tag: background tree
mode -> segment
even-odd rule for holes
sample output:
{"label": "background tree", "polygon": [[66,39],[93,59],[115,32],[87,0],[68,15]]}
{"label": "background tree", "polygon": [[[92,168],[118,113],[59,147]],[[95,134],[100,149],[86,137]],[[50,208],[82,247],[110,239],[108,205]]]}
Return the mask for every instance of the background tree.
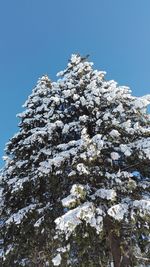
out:
{"label": "background tree", "polygon": [[142,266],[150,266],[150,239],[149,234],[150,212],[149,186],[150,170],[150,117],[146,111],[146,108],[150,102],[150,96],[140,97],[133,97],[128,87],[120,86],[114,81],[107,81],[103,78],[106,73],[92,69],[93,64],[78,55],[72,55],[66,69],[58,74],[61,78],[55,83],[50,82],[47,76],[42,76],[25,105],[26,111],[21,114],[20,132],[11,139],[7,146],[6,153],[7,157],[5,166],[2,173],[2,211],[4,239],[4,247],[3,266],[65,266],[98,267],[113,266],[117,267]]}

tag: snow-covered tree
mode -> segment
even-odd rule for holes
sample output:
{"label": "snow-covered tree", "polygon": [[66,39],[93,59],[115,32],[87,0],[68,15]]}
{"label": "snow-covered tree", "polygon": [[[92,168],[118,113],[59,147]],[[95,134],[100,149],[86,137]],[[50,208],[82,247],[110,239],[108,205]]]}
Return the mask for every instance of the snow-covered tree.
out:
{"label": "snow-covered tree", "polygon": [[108,81],[104,78],[105,72],[93,70],[92,63],[78,55],[72,55],[66,69],[57,74],[61,78],[56,82],[51,82],[46,75],[42,77],[25,104],[26,110],[18,116],[21,118],[20,127],[20,132],[13,137],[7,145],[5,158],[6,164],[1,174],[2,194],[1,198],[2,214],[3,249],[2,254],[4,267],[18,267],[22,266],[35,267],[53,266],[72,267],[109,267],[150,266],[150,158],[150,116],[147,112],[147,107],[150,103],[150,95],[139,97],[132,96],[129,88],[124,86],[118,86],[114,80]]}

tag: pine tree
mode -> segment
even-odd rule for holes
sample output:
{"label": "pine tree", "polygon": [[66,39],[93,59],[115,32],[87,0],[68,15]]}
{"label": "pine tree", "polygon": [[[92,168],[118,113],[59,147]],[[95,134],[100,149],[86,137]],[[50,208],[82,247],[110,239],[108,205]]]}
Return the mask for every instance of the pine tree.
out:
{"label": "pine tree", "polygon": [[51,82],[46,75],[41,78],[24,106],[26,110],[18,115],[21,119],[19,132],[8,142],[6,150],[6,163],[1,175],[2,195],[1,200],[2,212],[3,250],[3,267],[19,267],[23,266],[34,267],[55,266],[70,267],[105,267],[110,266],[121,267],[138,266],[150,266],[150,238],[149,234],[150,220],[150,134],[150,116],[147,112],[147,107],[150,103],[150,96],[138,97],[132,96],[129,88],[124,86],[118,86],[115,81],[105,81],[105,72],[94,70],[91,63],[79,55],[72,55],[66,69],[58,74],[59,78],[57,82]]}

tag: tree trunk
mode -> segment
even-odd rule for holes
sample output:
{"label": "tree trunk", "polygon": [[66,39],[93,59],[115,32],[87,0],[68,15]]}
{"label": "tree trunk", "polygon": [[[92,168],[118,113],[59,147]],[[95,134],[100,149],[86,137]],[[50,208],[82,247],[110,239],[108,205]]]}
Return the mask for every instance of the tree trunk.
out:
{"label": "tree trunk", "polygon": [[131,246],[130,242],[128,242],[129,240],[129,235],[130,233],[128,231],[128,236],[124,233],[123,237],[124,235],[125,237],[126,235],[126,240],[122,240],[121,231],[121,226],[117,224],[119,223],[115,223],[110,219],[112,218],[107,217],[105,220],[105,226],[106,232],[108,239],[110,249],[114,263],[114,267],[129,267],[133,266],[132,263],[133,258]]}
{"label": "tree trunk", "polygon": [[121,267],[120,262],[121,264],[121,255],[120,242],[120,238],[114,233],[113,228],[108,235],[110,246],[111,251],[114,263],[114,267]]}
{"label": "tree trunk", "polygon": [[106,235],[108,238],[109,245],[112,256],[113,257],[114,267],[121,267],[121,253],[120,242],[121,244],[120,240],[120,236],[118,236],[117,228],[116,227],[112,221],[111,218],[107,217],[106,217],[104,221],[104,226],[106,231]]}

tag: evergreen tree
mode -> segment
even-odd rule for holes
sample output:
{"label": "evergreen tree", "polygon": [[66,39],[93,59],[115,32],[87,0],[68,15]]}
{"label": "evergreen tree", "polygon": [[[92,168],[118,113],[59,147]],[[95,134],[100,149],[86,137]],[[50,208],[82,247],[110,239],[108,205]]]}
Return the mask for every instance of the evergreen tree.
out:
{"label": "evergreen tree", "polygon": [[6,146],[6,164],[1,174],[2,195],[1,200],[2,211],[3,253],[2,267],[19,267],[23,266],[34,267],[56,266],[69,267],[99,267],[116,266],[114,267],[145,266],[150,266],[150,237],[149,233],[150,219],[150,119],[146,109],[150,102],[150,96],[138,97],[132,96],[129,88],[124,86],[118,86],[115,81],[108,81],[104,79],[105,72],[93,70],[92,63],[78,55],[72,55],[66,69],[57,75],[61,77],[56,83],[49,80],[47,76],[42,77],[25,104],[26,110],[18,116],[21,118],[20,127],[20,132],[13,137]]}

